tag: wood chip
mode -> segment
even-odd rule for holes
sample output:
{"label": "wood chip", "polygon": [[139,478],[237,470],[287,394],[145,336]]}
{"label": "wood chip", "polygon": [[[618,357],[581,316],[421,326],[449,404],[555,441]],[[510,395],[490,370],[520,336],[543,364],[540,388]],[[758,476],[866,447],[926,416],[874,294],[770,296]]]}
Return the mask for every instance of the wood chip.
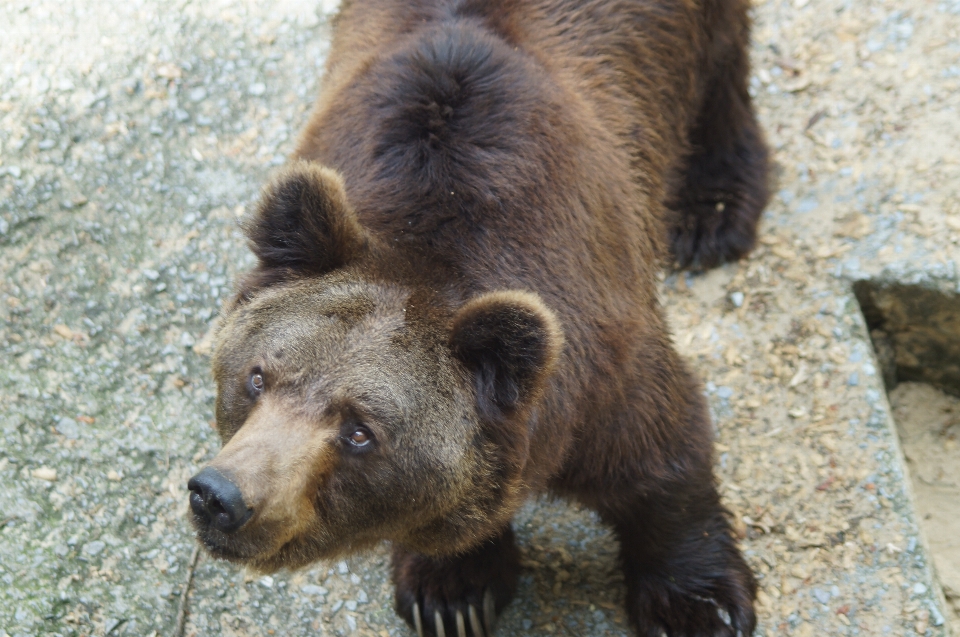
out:
{"label": "wood chip", "polygon": [[59,325],[54,326],[54,332],[63,338],[68,340],[72,340],[77,334],[67,326],[62,324],[57,324]]}

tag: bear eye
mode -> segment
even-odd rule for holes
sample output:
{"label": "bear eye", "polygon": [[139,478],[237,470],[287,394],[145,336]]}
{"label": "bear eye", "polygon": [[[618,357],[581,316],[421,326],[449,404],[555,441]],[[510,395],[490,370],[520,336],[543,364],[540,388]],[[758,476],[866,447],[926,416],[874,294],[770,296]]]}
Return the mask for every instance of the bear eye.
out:
{"label": "bear eye", "polygon": [[252,392],[256,395],[262,393],[264,386],[264,378],[262,372],[258,369],[253,371],[250,377],[249,382]]}
{"label": "bear eye", "polygon": [[364,447],[370,444],[373,437],[369,430],[361,426],[356,426],[348,437],[348,441],[355,447]]}

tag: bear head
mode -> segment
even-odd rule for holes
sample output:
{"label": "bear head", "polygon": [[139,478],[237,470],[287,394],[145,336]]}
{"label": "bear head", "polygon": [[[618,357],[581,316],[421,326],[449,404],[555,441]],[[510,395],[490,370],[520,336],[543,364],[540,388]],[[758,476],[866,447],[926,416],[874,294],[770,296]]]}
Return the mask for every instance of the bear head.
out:
{"label": "bear head", "polygon": [[523,478],[535,410],[560,351],[563,338],[556,317],[534,293],[512,290],[464,294],[444,283],[444,273],[411,257],[394,242],[377,238],[365,229],[349,204],[339,174],[311,162],[295,162],[273,179],[244,229],[260,264],[241,281],[238,292],[223,310],[212,366],[217,385],[216,424],[224,445],[215,459],[189,482],[192,522],[210,553],[268,572],[346,554],[386,539],[423,553],[440,554],[461,551],[501,531],[525,496]]}

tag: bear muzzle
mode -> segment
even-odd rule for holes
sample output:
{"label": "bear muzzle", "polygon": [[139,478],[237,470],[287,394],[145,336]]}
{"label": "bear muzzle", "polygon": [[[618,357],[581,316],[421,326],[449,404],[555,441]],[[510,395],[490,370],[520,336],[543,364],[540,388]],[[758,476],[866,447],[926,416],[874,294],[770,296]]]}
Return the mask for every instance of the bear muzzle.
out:
{"label": "bear muzzle", "polygon": [[213,467],[207,467],[190,479],[187,486],[190,491],[189,501],[191,509],[200,521],[225,534],[231,534],[240,529],[252,516],[254,510],[246,506],[242,493],[236,484]]}
{"label": "bear muzzle", "polygon": [[326,527],[315,504],[317,494],[335,466],[335,444],[337,429],[323,418],[315,419],[300,414],[295,406],[266,395],[247,418],[243,425],[226,443],[214,460],[187,482],[192,521],[201,542],[214,556],[246,563],[266,560],[285,547],[311,541],[317,530]]}

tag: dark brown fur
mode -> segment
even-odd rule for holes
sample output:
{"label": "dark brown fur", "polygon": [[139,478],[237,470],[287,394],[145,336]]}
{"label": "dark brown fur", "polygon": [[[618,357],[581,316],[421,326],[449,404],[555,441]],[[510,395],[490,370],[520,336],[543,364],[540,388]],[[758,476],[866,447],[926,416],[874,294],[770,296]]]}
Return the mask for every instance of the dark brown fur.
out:
{"label": "dark brown fur", "polygon": [[213,370],[219,386],[217,420],[226,445],[211,466],[238,486],[252,517],[238,531],[222,532],[197,515],[198,533],[213,553],[269,570],[350,552],[385,539],[393,542],[398,612],[412,623],[417,610],[428,635],[439,616],[449,636],[490,591],[498,612],[514,594],[519,559],[509,525],[516,508],[532,493],[551,492],[592,506],[620,537],[629,616],[640,635],[719,636],[753,632],[755,581],[735,545],[712,478],[712,430],[700,389],[674,350],[655,293],[656,272],[669,247],[679,264],[705,268],[749,252],[766,197],[766,151],[746,92],[748,27],[745,0],[537,1],[370,0],[346,2],[338,21],[323,92],[290,166],[270,184],[246,229],[259,262],[224,313]]}

